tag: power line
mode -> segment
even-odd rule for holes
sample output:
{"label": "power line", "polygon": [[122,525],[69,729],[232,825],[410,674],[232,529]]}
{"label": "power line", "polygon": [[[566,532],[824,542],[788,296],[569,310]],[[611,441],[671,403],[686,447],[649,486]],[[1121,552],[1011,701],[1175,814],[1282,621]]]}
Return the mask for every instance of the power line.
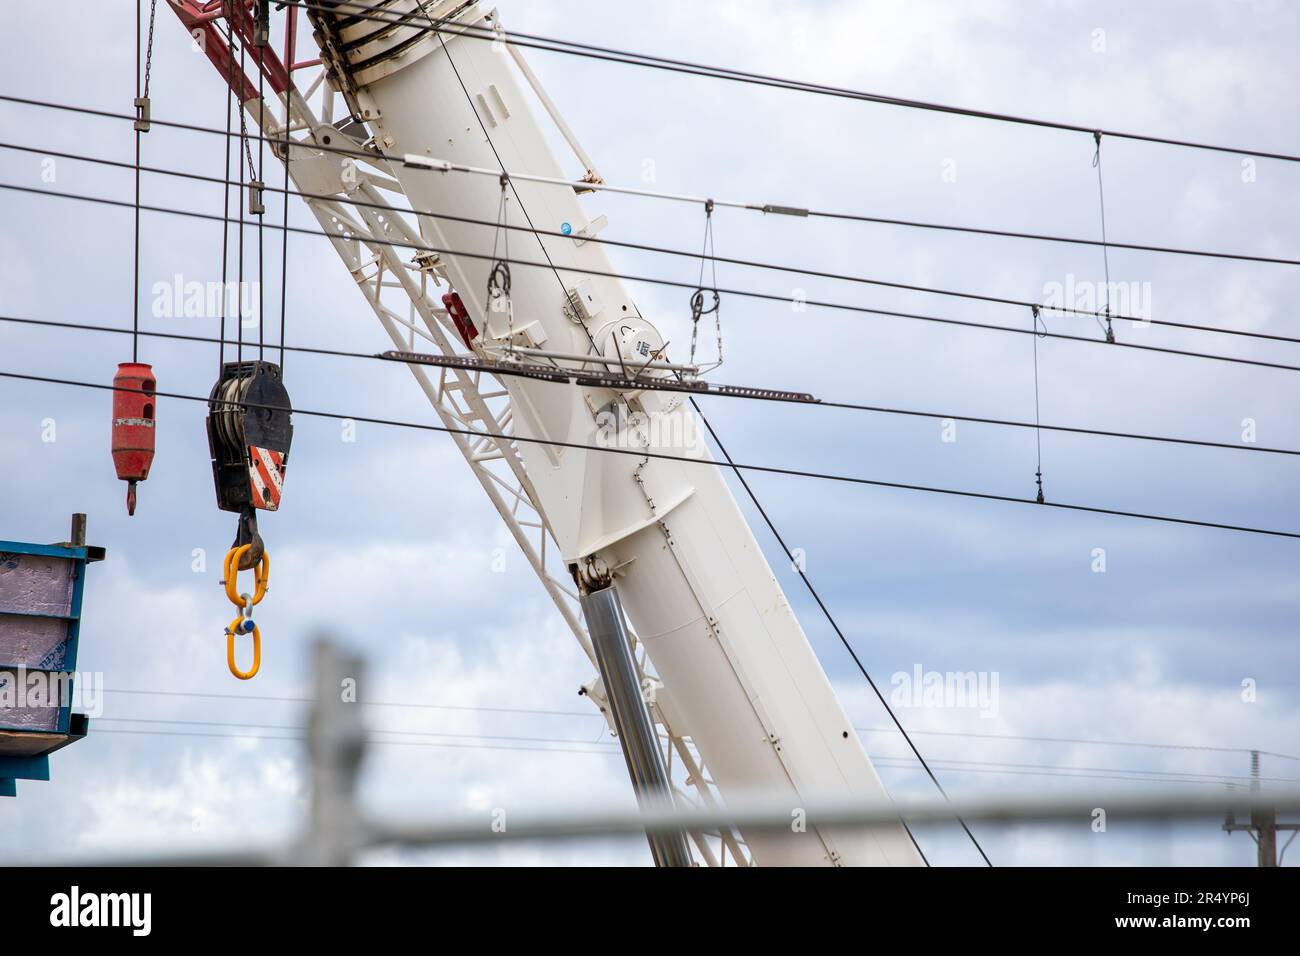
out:
{"label": "power line", "polygon": [[[1300,162],[1300,155],[1123,131],[881,94],[674,59],[528,33],[490,29],[445,18],[432,31],[488,41],[505,41],[513,45],[656,69],[802,92],[1018,125],[1091,135],[1097,132],[1116,139],[1293,162]],[[414,13],[391,17],[377,14],[372,7],[345,2],[327,5],[296,0],[285,0],[286,5],[327,13],[345,12],[349,17],[394,25],[423,28],[423,24],[413,23]]]}
{"label": "power line", "polygon": [[[1300,782],[1296,777],[1252,777],[1245,775],[1174,771],[1149,768],[1091,767],[1067,765],[939,758],[931,763],[956,772],[979,772],[1006,775],[1056,776],[1080,779],[1108,779],[1122,781],[1160,783],[1183,783],[1218,786],[1257,779],[1263,782],[1288,783]],[[602,756],[620,756],[615,744],[559,737],[518,737],[484,734],[452,734],[370,728],[366,741],[373,744],[492,751],[499,750],[542,753],[588,754]],[[305,725],[267,725],[235,721],[221,722],[102,717],[97,719],[95,733],[192,737],[299,742],[307,741]],[[292,735],[240,732],[236,730],[194,732],[151,729],[104,728],[100,722],[240,728],[244,730],[295,731]],[[885,756],[871,757],[873,764],[894,769],[908,769],[914,765],[909,759]],[[451,737],[463,742],[431,740],[391,740],[376,735],[407,737]],[[528,742],[558,746],[519,746]]]}
{"label": "power line", "polygon": [[[1056,744],[1086,744],[1095,747],[1132,747],[1217,753],[1259,753],[1266,757],[1300,761],[1300,755],[1250,747],[1217,747],[1211,744],[1178,744],[1147,740],[1104,740],[1091,737],[1031,736],[1020,734],[992,734],[976,731],[912,730],[908,733],[916,736],[965,737],[981,740],[1012,740]],[[438,710],[464,710],[495,714],[526,714],[547,717],[578,717],[603,720],[602,715],[593,710],[558,710],[542,708],[508,708],[501,706],[474,704],[430,704],[424,701],[378,701],[360,700],[358,704],[372,708],[404,708]],[[270,702],[274,704],[314,704],[314,697],[282,697],[249,693],[207,693],[199,691],[153,691],[145,688],[105,687],[102,692],[149,697],[210,697],[216,700],[240,700]],[[860,734],[897,734],[897,727],[853,727]]]}
{"label": "power line", "polygon": [[[839,482],[847,484],[915,491],[963,498],[1032,505],[1063,510],[1292,539],[1300,539],[1300,532],[1278,530],[1052,501],[1039,503],[1029,498],[874,479],[806,470],[686,457],[643,449],[621,448],[518,435],[507,435],[478,430],[297,408],[280,407],[245,401],[236,403],[245,408],[289,412],[301,415],[431,431],[506,442],[524,442],[549,446],[674,461],[691,464],[738,469],[754,472]],[[110,391],[123,390],[112,385],[0,370],[0,378],[4,378]],[[158,391],[157,397],[208,403],[210,397]]]}
{"label": "power line", "polygon": [[[912,734],[1016,741],[1061,743],[1085,745],[1165,749],[1240,754],[1258,753],[1281,759],[1300,761],[1300,756],[1262,750],[1255,748],[1149,742],[1046,736],[1033,736],[987,733],[924,730],[912,730]],[[858,731],[864,733],[894,733],[894,727],[854,727]]]}
{"label": "power line", "polygon": [[[751,211],[767,214],[897,226],[997,237],[1129,250],[1247,262],[1292,266],[1300,264],[1300,259],[1137,243],[1123,243],[1114,241],[929,222],[745,202],[724,200],[701,196],[681,194],[540,175],[513,173],[513,177],[524,181],[572,187],[576,190],[603,192],[665,200]],[[378,153],[370,154],[407,167],[441,173],[499,175],[494,170],[413,154],[400,156]],[[1057,309],[1075,314],[1098,315],[1103,313]],[[1131,316],[1115,315],[1111,317],[1138,320]],[[593,237],[586,241],[601,241]]]}
{"label": "power line", "polygon": [[[582,744],[593,746],[617,747],[616,742],[599,740],[594,741],[570,738],[519,736],[494,734],[399,730],[384,728],[370,728],[369,732],[408,737],[439,737],[499,741],[539,743]],[[265,724],[240,721],[209,721],[186,719],[101,717],[95,721],[106,720],[117,722],[141,724],[160,724],[180,726],[233,727],[249,729],[283,731],[307,731],[309,727],[302,725]]]}
{"label": "power line", "polygon": [[[948,771],[960,773],[979,773],[1003,776],[1042,776],[1072,779],[1101,779],[1133,783],[1137,782],[1166,785],[1170,783],[1234,788],[1236,784],[1231,780],[1214,777],[1195,779],[1168,777],[1141,776],[1146,771],[1127,771],[1117,768],[1114,773],[1080,772],[1068,772],[1076,769],[1068,766],[1057,768],[1050,765],[1026,765],[1037,769],[1019,769],[977,761],[955,762],[936,760],[936,764]],[[896,769],[906,769],[908,762],[897,758],[872,758],[875,765]]]}
{"label": "power line", "polygon": [[[1043,310],[1062,314],[1095,318],[1120,319],[1142,324],[1300,344],[1300,338],[1192,323],[1184,323],[1141,316],[1033,302],[1028,300],[919,285],[753,260],[717,257],[718,262],[746,267],[869,285],[1024,308],[1038,307]],[[430,165],[417,156],[395,156],[376,150],[366,150],[312,143],[305,147],[371,161],[384,161],[437,172],[459,172],[500,176],[502,171],[454,164]],[[698,258],[697,254],[689,250],[594,237],[588,241],[611,246],[689,258]],[[0,148],[39,153],[110,166],[128,166],[121,162],[82,154],[40,149],[16,144],[0,143]],[[1,95],[0,100],[7,100],[29,105],[80,112],[103,117],[127,119],[126,115],[68,105]],[[367,201],[330,195],[289,191],[289,195],[363,207],[388,208]],[[1193,250],[1180,250],[1187,254],[1248,261],[1270,261],[1279,264],[1300,265],[1300,260],[1272,259],[1225,253],[1215,253]],[[616,189],[605,184],[592,184],[514,173],[510,178],[554,183],[589,189]],[[498,225],[489,221],[426,210],[413,210],[411,214],[486,226]],[[220,183],[220,179],[200,174],[154,167],[143,167],[144,171],[156,174]],[[1126,245],[1092,240],[1069,240],[1063,238],[1059,241],[1076,241],[1081,244],[1170,252],[1181,251],[1166,247],[1146,247],[1133,244]],[[544,235],[562,239],[572,239],[561,232],[536,229],[529,219],[529,226],[506,225],[502,228],[529,232],[539,237]],[[915,225],[931,228],[954,229],[931,224],[908,223],[901,220],[874,220],[870,218],[819,212],[820,216]],[[617,191],[688,200],[693,202],[725,204],[717,200],[649,193],[643,190],[617,189]],[[188,130],[223,135],[223,131],[214,128],[155,120],[159,125],[169,125]],[[284,139],[271,138],[244,133],[245,138],[283,145]],[[734,207],[754,209],[772,209],[776,207],[736,203],[725,203]],[[78,198],[75,194],[63,194],[50,190],[32,190],[27,191]],[[971,230],[979,233],[993,235],[1017,235],[989,230]],[[182,211],[147,207],[152,211],[186,213]],[[605,274],[574,268],[577,273],[596,275]],[[540,245],[548,261],[548,268],[554,269],[544,245]],[[636,281],[656,282],[658,280],[642,277]],[[736,290],[718,290],[743,295],[747,294]],[[274,187],[266,186],[268,191],[283,191]],[[1107,344],[1114,344],[1113,337],[1107,336]],[[316,230],[292,230],[314,234]],[[1031,238],[1031,234],[1018,234],[1022,238]],[[421,247],[397,242],[399,246]],[[789,297],[775,297],[783,301],[790,301]]]}
{"label": "power line", "polygon": [[[1253,752],[1280,759],[1300,761],[1300,756],[1250,747],[1229,747],[1212,745],[1034,735],[1020,735],[983,732],[966,732],[911,729],[911,735],[956,737],[978,739],[1059,743],[1112,747],[1124,747],[1232,754],[1249,754]],[[584,718],[605,720],[596,710],[571,711],[540,708],[534,709],[488,705],[446,704],[405,701],[371,701],[362,699],[357,702],[363,706],[498,713],[515,713],[529,715]],[[103,692],[127,695],[255,701],[260,702],[311,704],[315,698],[303,696],[284,696],[205,692],[192,690],[176,691],[136,688],[102,688]],[[897,733],[897,727],[868,727],[854,726],[854,730],[860,733]]]}
{"label": "power line", "polygon": [[[920,293],[1050,312],[1079,317],[1117,319],[1148,325],[1263,340],[1300,344],[1300,338],[1240,329],[1156,319],[1144,316],[1109,312],[1109,304],[1106,310],[1093,310],[1038,303],[1029,300],[885,280],[871,277],[755,260],[714,255],[710,257],[714,262],[742,267]],[[538,229],[530,221],[528,226],[495,223],[481,219],[420,209],[410,209],[411,215],[497,228],[562,239],[572,239],[562,231]],[[1,142],[0,148],[113,167],[130,168],[129,163],[83,154]],[[289,196],[386,211],[392,207],[358,198],[306,192],[266,185],[263,191],[284,193],[286,204]],[[700,256],[690,250],[594,236],[583,240],[602,245],[692,259]],[[142,166],[140,170],[152,174],[229,185],[229,181],[208,175],[158,167]],[[466,167],[451,167],[451,171],[493,173],[489,170]],[[548,252],[541,246],[550,268],[555,269]],[[49,190],[36,190],[40,193],[69,196]],[[1110,283],[1107,277],[1106,286],[1108,296]],[[1106,340],[1114,345],[1112,336]]]}
{"label": "power line", "polygon": [[[1013,334],[1035,334],[1032,329],[962,320],[954,318],[786,296],[749,290],[718,287],[717,292],[758,300],[817,307],[860,314],[870,314]],[[1038,336],[1065,341],[1080,342],[1285,371],[1300,372],[1300,366],[1248,358],[1122,341],[1111,342],[1079,335],[1051,332]],[[502,259],[487,254],[451,249],[440,249],[425,244],[367,236],[357,240],[365,243],[468,258],[507,262],[512,265],[553,270],[552,264],[518,259]],[[0,189],[133,209],[133,203],[102,197],[1,183]],[[694,291],[696,284],[660,278],[566,266],[566,271],[577,274],[606,277]],[[164,207],[141,205],[144,211],[214,221],[228,221],[214,214]],[[330,232],[269,223],[268,229],[286,229],[294,233],[336,239]],[[1290,340],[1285,337],[1200,326],[1201,330],[1260,338]],[[240,218],[239,224],[256,225]]]}
{"label": "power line", "polygon": [[[975,731],[922,730],[912,729],[908,733],[915,736],[966,737],[978,740],[1008,740],[1056,744],[1085,744],[1094,747],[1129,747],[1213,753],[1257,753],[1280,760],[1300,761],[1300,754],[1284,753],[1252,747],[1217,747],[1211,744],[1175,744],[1168,741],[1100,739],[1096,737],[1071,737],[1015,734],[992,734]],[[378,701],[360,700],[358,704],[372,708],[405,708],[421,710],[462,710],[474,713],[538,715],[542,717],[579,717],[589,719],[605,719],[596,710],[560,710],[541,708],[508,708],[501,706],[474,704],[430,704],[424,701]],[[218,700],[241,700],[267,702],[271,704],[313,704],[313,697],[289,697],[243,693],[207,693],[199,691],[154,691],[144,688],[105,687],[102,692],[147,697],[203,697]],[[897,734],[898,727],[853,727],[860,734]]]}
{"label": "power line", "polygon": [[[487,750],[544,753],[570,753],[622,757],[618,749],[565,749],[557,747],[534,747],[506,745],[440,743],[429,741],[415,741],[375,739],[367,742],[381,745],[434,747],[448,749]],[[138,730],[115,728],[97,728],[95,734],[113,734],[259,740],[304,742],[309,739],[304,734],[295,736],[188,731]]]}
{"label": "power line", "polygon": [[[493,706],[438,704],[423,702],[370,701],[362,699],[357,702],[363,706],[420,709],[478,711],[500,713],[591,718],[601,716],[597,712],[588,710],[580,711],[569,711]],[[269,702],[310,704],[315,702],[315,698],[222,693],[210,693],[194,691],[168,691],[144,689],[104,688],[105,692],[129,695],[246,700]]]}
{"label": "power line", "polygon": [[[778,390],[753,391],[732,389],[709,392],[711,396],[773,402],[931,419],[957,421],[985,425],[1050,431],[1096,437],[1143,441],[1225,450],[1253,452],[1300,457],[1300,450],[1139,433],[1060,425],[941,412],[936,412],[840,401],[798,399]],[[113,334],[134,334],[125,329],[81,323],[70,323],[0,315],[0,322],[4,322],[41,327]],[[384,361],[396,364],[407,364],[383,354],[282,344],[282,351],[334,357]],[[139,336],[195,343],[216,343],[216,338],[201,335],[141,330]],[[495,365],[481,370],[495,376],[511,376],[532,377],[529,371],[505,365]]]}
{"label": "power line", "polygon": [[[512,179],[571,186],[577,189],[702,205],[711,201],[719,207],[758,212],[767,215],[784,215],[949,232],[991,237],[1097,247],[1105,245],[1112,249],[1255,263],[1292,266],[1300,265],[1300,259],[1288,257],[1131,242],[1105,241],[1083,237],[877,216],[840,211],[808,209],[768,203],[737,201],[585,181],[578,181],[514,172]],[[372,161],[385,161],[436,172],[455,172],[500,175],[491,170],[440,161],[437,165],[429,165],[427,158],[390,155],[381,151],[352,148],[313,142],[298,142],[295,146]],[[130,119],[128,115],[68,104],[0,94],[0,100],[36,107],[77,112],[101,118]],[[118,162],[50,150],[37,150],[12,144],[5,147],[111,165],[125,165]],[[152,120],[157,124],[189,131],[223,135],[223,130],[193,124]],[[145,166],[143,171],[166,175],[184,176],[222,182],[217,178]],[[452,219],[456,217],[415,210],[417,214]],[[362,206],[366,203],[349,198],[335,200]],[[284,140],[266,136],[267,141],[280,145]],[[594,236],[586,241],[610,242]],[[308,196],[313,194],[290,192],[291,195]]]}

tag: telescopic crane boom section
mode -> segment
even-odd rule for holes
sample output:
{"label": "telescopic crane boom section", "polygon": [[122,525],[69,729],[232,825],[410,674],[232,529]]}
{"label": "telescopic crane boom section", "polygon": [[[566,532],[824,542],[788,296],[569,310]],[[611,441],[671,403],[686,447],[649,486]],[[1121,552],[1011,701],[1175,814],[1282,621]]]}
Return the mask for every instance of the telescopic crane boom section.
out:
{"label": "telescopic crane boom section", "polygon": [[[565,178],[526,95],[536,90],[589,173],[593,165],[509,44],[456,36],[456,25],[499,25],[496,14],[465,0],[378,0],[367,5],[399,21],[388,25],[354,17],[357,3],[306,7],[324,70],[283,71],[293,57],[294,7],[287,8],[284,61],[268,49],[253,58],[280,102],[276,111],[262,104],[244,74],[226,78],[266,137],[300,133],[281,154],[300,191],[339,197],[339,202],[307,199],[400,355],[445,424],[484,435],[452,437],[592,663],[598,665],[574,585],[596,566],[607,571],[626,612],[642,690],[676,800],[709,806],[756,791],[796,808],[821,799],[885,800],[885,790],[706,446],[678,372],[652,319],[639,311],[598,243],[582,242],[592,224],[573,185],[508,178],[516,170],[544,179]],[[922,858],[903,823],[864,831],[809,828],[808,832],[689,833],[694,853],[706,865],[922,865]],[[443,253],[399,260],[392,239],[445,249],[492,249],[495,227],[411,214],[409,209],[439,209],[451,216],[523,227],[513,241],[533,246],[554,268],[518,270],[504,295],[491,261]],[[412,165],[350,159],[311,147],[349,140],[394,155],[435,155],[459,164],[501,169],[507,176],[453,179]],[[219,4],[172,0],[185,27],[219,41]],[[496,374],[498,363],[539,372],[547,354],[591,358],[582,375]],[[548,445],[545,440],[667,453],[673,460]],[[615,725],[609,695],[598,674],[583,689]],[[208,46],[208,57],[225,77],[228,54]],[[335,96],[342,93],[349,115],[334,118]],[[380,206],[346,206],[349,197]]]}

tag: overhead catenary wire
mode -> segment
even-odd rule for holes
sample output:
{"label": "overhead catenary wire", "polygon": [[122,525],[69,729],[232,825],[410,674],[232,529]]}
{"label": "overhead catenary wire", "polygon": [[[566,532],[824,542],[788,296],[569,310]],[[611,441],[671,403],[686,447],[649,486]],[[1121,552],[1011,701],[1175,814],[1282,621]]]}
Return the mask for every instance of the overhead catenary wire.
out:
{"label": "overhead catenary wire", "polygon": [[[1136,323],[1260,339],[1300,343],[1300,338],[1198,324],[1155,319],[1150,316],[1110,313],[1106,310],[1084,309],[1061,304],[1039,303],[1024,299],[906,283],[751,260],[718,257],[716,261],[724,263],[916,292],[1026,308],[1036,304],[1046,311],[1095,318],[1122,319]],[[394,156],[380,152],[315,143],[301,144],[307,148],[359,158],[372,162],[408,164],[425,158]],[[688,250],[592,237],[587,241],[655,253],[697,258],[698,254]],[[436,172],[470,172],[500,176],[500,171],[450,164],[444,166],[428,165],[421,161],[415,167]],[[95,115],[114,117],[111,113],[0,95],[0,100],[11,100],[31,105],[70,109]],[[354,199],[318,194],[294,192],[298,197],[372,207],[376,204]],[[440,213],[429,210],[412,210],[412,214],[491,226],[489,221]],[[517,174],[513,178],[563,184],[578,188],[613,188],[605,186]],[[529,225],[505,227],[529,232],[541,237],[573,238],[560,232],[536,229],[529,218]],[[219,135],[221,130],[191,124],[154,121],[160,124]],[[175,170],[147,168],[147,172],[197,179],[210,179],[201,175]],[[116,166],[115,161],[77,154],[63,154],[70,158]],[[54,155],[58,152],[5,143],[1,147]],[[691,197],[691,201],[724,205],[722,201]],[[1300,265],[1300,260],[1276,260],[1283,263]],[[268,140],[283,146],[284,140],[277,137]],[[543,253],[549,261],[549,255],[542,244]],[[1117,245],[1103,242],[1095,245]]]}
{"label": "overhead catenary wire", "polygon": [[[853,313],[877,315],[1013,334],[1034,334],[1032,330],[1021,326],[1007,326],[939,316],[812,299],[798,298],[753,290],[720,287],[717,292],[763,301],[791,303]],[[1300,372],[1300,365],[1124,341],[1112,343],[1085,336],[1052,332],[1044,336],[1059,340],[1109,345],[1154,353],[1294,372]],[[133,203],[99,196],[58,191],[0,182],[0,189],[98,204],[131,208]],[[470,258],[492,260],[491,254],[433,247],[427,244],[373,237],[360,240],[370,244]],[[568,267],[567,271],[584,275],[620,278],[626,281],[694,290],[695,284],[656,277],[575,267]],[[167,207],[141,205],[142,210],[156,213],[208,220],[223,219],[213,214]],[[1287,341],[1300,341],[1283,336],[1207,327],[1190,327],[1202,330],[1256,338]],[[333,235],[323,230],[272,224],[269,229],[286,229],[294,233],[335,239]],[[510,265],[554,270],[553,264],[511,258]],[[1030,307],[1033,303],[1008,300],[1006,304]]]}
{"label": "overhead catenary wire", "polygon": [[[757,212],[764,215],[786,216],[892,226],[1040,242],[1111,248],[1170,255],[1288,266],[1300,265],[1299,258],[1132,242],[1130,243],[1046,233],[934,222],[838,211],[810,209],[765,203],[720,199],[699,195],[683,194],[607,183],[531,174],[516,173],[515,177],[523,181],[568,186],[577,190],[601,192],[704,206],[711,202],[718,208]],[[492,169],[410,154],[396,156],[376,151],[367,153],[368,157],[433,172],[492,175]]]}
{"label": "overhead catenary wire", "polygon": [[[1213,441],[1161,435],[1048,424],[1040,422],[976,416],[948,411],[929,411],[842,401],[816,399],[809,401],[792,398],[777,390],[767,390],[762,392],[729,390],[709,393],[713,397],[726,397],[752,401],[756,400],[938,420],[949,419],[960,422],[1065,433],[1096,437],[1141,441],[1224,450],[1300,457],[1300,449]],[[116,327],[0,315],[0,322],[39,327],[114,334],[131,334],[129,330]],[[284,344],[287,351],[319,356],[384,361],[393,364],[407,364],[383,354]],[[208,343],[217,341],[212,338],[194,334],[140,330],[140,336],[181,342]],[[527,369],[504,364],[485,370],[494,376],[529,375]]]}
{"label": "overhead catenary wire", "polygon": [[[1234,747],[1198,744],[1071,737],[1046,735],[1023,735],[987,732],[911,729],[912,735],[1029,742],[1039,742],[1106,747],[1144,748],[1227,754],[1259,754],[1280,759],[1300,762],[1300,755],[1290,754],[1253,747]],[[357,702],[362,706],[390,708],[442,710],[580,718],[605,720],[604,716],[594,710],[575,711],[543,708],[522,708],[496,705],[444,704],[425,701],[369,700],[363,698]],[[190,690],[162,690],[154,688],[105,687],[101,689],[103,693],[150,697],[195,698],[250,701],[254,702],[311,704],[315,698],[302,695],[268,695]],[[860,733],[897,733],[897,727],[854,726],[854,730]]]}
{"label": "overhead catenary wire", "polygon": [[[1133,132],[908,98],[899,97],[715,66],[523,32],[483,27],[459,22],[452,18],[441,18],[432,29],[438,32],[487,41],[506,42],[519,47],[533,48],[644,67],[814,94],[1003,123],[1091,135],[1099,131],[1105,136],[1138,142],[1300,163],[1300,155],[1260,149]],[[305,0],[282,0],[287,5],[327,13],[342,13],[357,19],[402,26],[414,26],[415,15],[381,13],[368,5],[351,2],[312,3]]]}
{"label": "overhead catenary wire", "polygon": [[[943,758],[935,758],[932,763],[954,772],[973,772],[1017,776],[1041,776],[1167,784],[1176,783],[1211,786],[1243,784],[1257,779],[1266,783],[1300,783],[1297,777],[1260,777],[1212,772],[1169,771],[1155,768],[1083,767],[1072,765]],[[367,744],[490,751],[578,754],[612,757],[622,757],[616,743],[563,737],[522,737],[492,734],[456,734],[369,728]],[[113,717],[97,717],[96,733],[299,742],[307,740],[305,725],[267,725],[237,721],[201,721]],[[240,728],[222,731],[180,731],[151,728],[141,729],[100,726],[99,721],[118,723]],[[876,755],[872,759],[876,765],[893,769],[907,769],[913,764],[902,758]],[[290,736],[260,731],[292,731],[301,733]],[[409,739],[445,737],[451,740]]]}
{"label": "overhead catenary wire", "polygon": [[[1176,743],[1069,737],[1045,735],[1019,735],[985,732],[942,731],[937,730],[912,730],[913,734],[922,735],[1011,741],[1056,743],[1091,746],[1145,748],[1218,753],[1245,754],[1257,753],[1275,758],[1300,762],[1300,755],[1296,755],[1250,747],[1229,747],[1199,744],[1180,744]],[[894,727],[854,727],[860,733],[895,733]]]}
{"label": "overhead catenary wire", "polygon": [[[635,187],[514,172],[511,177],[524,181],[567,186],[577,189],[700,205],[712,202],[716,207],[755,212],[765,215],[781,215],[893,226],[1040,242],[1101,247],[1173,255],[1288,266],[1300,266],[1300,258],[1099,239],[977,226],[941,223],[841,211],[810,209],[770,203],[730,200],[701,195],[692,195]],[[427,157],[389,154],[377,149],[363,149],[311,142],[299,144],[323,152],[426,169],[433,172],[451,172],[495,176],[497,172],[489,168],[432,160]],[[37,107],[73,111],[101,118],[122,119],[130,117],[104,110],[1,94],[1,100]],[[157,120],[158,124],[187,131],[221,135],[221,130],[194,124]],[[272,142],[281,143],[280,139],[269,137]]]}
{"label": "overhead catenary wire", "polygon": [[[1300,539],[1300,532],[1254,527],[1195,519],[1052,501],[1040,506],[1032,499],[986,492],[981,492],[782,467],[686,457],[643,449],[623,448],[520,435],[508,435],[488,431],[300,408],[292,409],[241,400],[238,404],[243,408],[290,412],[300,415],[416,429],[507,442],[522,442],[549,446],[682,462],[707,467],[722,467],[755,472],[838,482],[847,484],[915,491],[963,498],[1032,505],[1081,513],[1088,513],[1194,527],[1231,531],[1290,539]],[[123,390],[110,384],[0,370],[0,378],[109,391]],[[158,397],[208,403],[209,397],[159,391]]]}

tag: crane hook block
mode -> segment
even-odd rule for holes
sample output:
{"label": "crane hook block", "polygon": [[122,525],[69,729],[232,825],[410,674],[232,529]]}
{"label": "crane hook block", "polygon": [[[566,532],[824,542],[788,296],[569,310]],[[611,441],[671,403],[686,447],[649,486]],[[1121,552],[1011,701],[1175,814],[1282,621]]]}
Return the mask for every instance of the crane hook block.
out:
{"label": "crane hook block", "polygon": [[136,500],[136,482],[146,480],[154,458],[155,440],[156,380],[150,365],[132,362],[119,364],[113,385],[111,451],[118,479],[128,481],[127,504],[128,515],[134,515]]}
{"label": "crane hook block", "polygon": [[260,361],[225,363],[221,376],[210,394],[207,427],[218,507],[225,511],[246,512],[249,508],[276,511],[280,504],[292,435],[291,404],[278,364]]}

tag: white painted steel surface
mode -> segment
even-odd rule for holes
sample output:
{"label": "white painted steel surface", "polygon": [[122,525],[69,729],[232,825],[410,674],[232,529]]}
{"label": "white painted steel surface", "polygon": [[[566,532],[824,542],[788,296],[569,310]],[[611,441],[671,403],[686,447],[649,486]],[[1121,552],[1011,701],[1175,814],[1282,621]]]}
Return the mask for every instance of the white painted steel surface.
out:
{"label": "white painted steel surface", "polygon": [[[784,795],[792,809],[808,802],[859,798],[872,804],[887,798],[882,785],[718,468],[704,463],[669,461],[523,442],[519,452],[567,561],[597,556],[615,569],[626,611],[664,685],[656,700],[677,733],[690,735],[724,798],[756,790]],[[352,73],[361,109],[383,152],[434,157],[505,169],[561,179],[565,176],[543,135],[511,56],[501,44],[431,32],[396,57]],[[625,347],[642,339],[658,343],[621,281],[567,270],[615,271],[600,244],[512,231],[509,238],[510,258],[554,263],[556,269],[512,266],[511,312],[488,311],[489,260],[451,254],[442,256],[450,279],[485,338],[565,353],[612,352],[616,328]],[[517,435],[708,457],[685,396],[649,391],[632,395],[514,378],[508,381]],[[761,830],[744,834],[755,863],[770,865],[920,865],[921,859],[901,824],[867,831],[827,830],[800,835]],[[495,222],[503,191],[490,177],[399,167],[393,170],[413,208]],[[583,232],[589,220],[570,186],[515,180],[506,203],[510,224],[548,230]],[[423,238],[436,248],[491,254],[496,229],[424,216]],[[356,63],[412,37],[411,27],[394,28],[348,54]],[[375,32],[379,25],[362,21],[344,30],[344,40]],[[475,7],[460,15],[463,23],[480,23],[485,12]],[[417,8],[414,0],[387,5],[388,11]]]}

